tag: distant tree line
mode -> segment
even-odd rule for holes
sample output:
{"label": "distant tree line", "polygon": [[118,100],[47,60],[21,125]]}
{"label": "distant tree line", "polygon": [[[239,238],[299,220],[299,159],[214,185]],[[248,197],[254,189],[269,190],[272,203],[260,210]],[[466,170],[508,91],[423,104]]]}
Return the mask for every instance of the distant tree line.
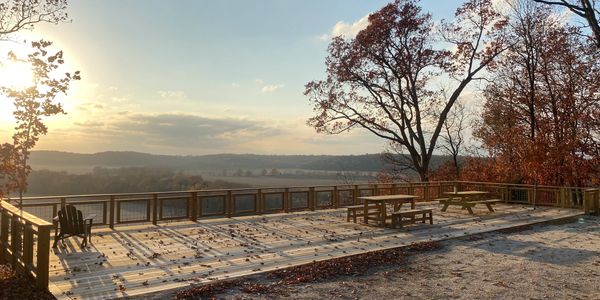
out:
{"label": "distant tree line", "polygon": [[204,180],[202,176],[186,174],[180,171],[157,168],[136,167],[116,168],[105,168],[97,167],[89,174],[70,174],[66,172],[62,172],[43,170],[32,170],[29,180],[28,196],[76,194],[109,193],[144,192],[173,191],[196,189],[210,189],[247,187],[247,185],[220,180],[208,181]]}

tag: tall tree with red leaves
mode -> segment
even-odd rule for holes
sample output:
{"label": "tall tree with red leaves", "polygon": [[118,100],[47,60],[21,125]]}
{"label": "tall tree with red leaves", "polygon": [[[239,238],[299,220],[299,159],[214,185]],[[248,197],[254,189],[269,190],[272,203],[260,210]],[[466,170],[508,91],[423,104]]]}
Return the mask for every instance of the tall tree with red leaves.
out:
{"label": "tall tree with red leaves", "polygon": [[[490,0],[469,0],[457,10],[454,22],[442,24],[438,31],[429,14],[423,12],[415,0],[396,0],[369,16],[369,25],[354,38],[350,39],[335,36],[329,46],[329,54],[325,62],[327,79],[312,81],[306,85],[305,93],[313,105],[315,115],[306,122],[320,133],[338,134],[357,128],[363,129],[408,153],[412,169],[418,173],[422,181],[429,181],[430,161],[449,112],[469,84],[507,48],[502,31],[508,21],[495,10]],[[442,89],[438,88],[437,81],[449,79],[455,84],[447,97],[443,97]],[[448,49],[438,48],[443,40]]]}
{"label": "tall tree with red leaves", "polygon": [[505,181],[559,185],[584,186],[600,173],[600,84],[596,75],[600,69],[600,54],[581,37],[580,29],[567,25],[560,21],[550,9],[522,1],[516,8],[510,26],[513,39],[518,42],[497,61],[494,80],[484,89],[485,102],[482,120],[475,132],[491,155],[495,170],[501,170],[496,173],[505,175],[497,180]]}

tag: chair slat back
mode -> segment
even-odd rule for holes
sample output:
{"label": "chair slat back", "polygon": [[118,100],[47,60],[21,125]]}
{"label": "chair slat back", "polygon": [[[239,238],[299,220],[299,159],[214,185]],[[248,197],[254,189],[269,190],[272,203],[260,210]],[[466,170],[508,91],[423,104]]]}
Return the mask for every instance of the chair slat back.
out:
{"label": "chair slat back", "polygon": [[62,229],[61,230],[66,234],[73,234],[73,235],[85,233],[85,225],[83,217],[82,212],[78,210],[72,205],[66,205],[63,210],[58,212],[59,220],[60,225]]}

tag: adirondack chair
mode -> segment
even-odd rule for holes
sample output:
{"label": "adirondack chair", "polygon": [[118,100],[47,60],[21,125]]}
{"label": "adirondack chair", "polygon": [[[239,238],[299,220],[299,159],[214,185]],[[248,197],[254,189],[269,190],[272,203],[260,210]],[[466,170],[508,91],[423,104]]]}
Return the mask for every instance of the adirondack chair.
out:
{"label": "adirondack chair", "polygon": [[[86,246],[89,240],[91,243],[91,230],[93,222],[93,218],[95,218],[95,214],[90,215],[85,218],[84,219],[81,211],[76,209],[74,205],[67,205],[59,211],[57,216],[53,219],[55,226],[55,236],[53,248],[56,248],[58,240],[61,239],[64,245],[64,238],[66,237],[77,236],[83,238],[81,246],[82,248]],[[60,228],[56,225],[60,224]]]}

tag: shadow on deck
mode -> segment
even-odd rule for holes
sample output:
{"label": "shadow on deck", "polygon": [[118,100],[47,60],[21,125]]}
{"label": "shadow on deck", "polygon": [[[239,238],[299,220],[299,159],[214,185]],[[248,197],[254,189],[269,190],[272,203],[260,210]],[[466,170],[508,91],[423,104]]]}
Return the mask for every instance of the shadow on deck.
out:
{"label": "shadow on deck", "polygon": [[83,251],[79,247],[80,239],[70,239],[50,253],[50,290],[59,298],[100,299],[140,295],[188,286],[193,283],[200,283],[258,273],[325,259],[408,245],[420,241],[441,240],[576,216],[583,212],[576,210],[542,207],[535,208],[518,205],[497,204],[495,213],[489,213],[484,206],[475,208],[475,216],[459,208],[452,208],[442,213],[438,205],[431,203],[419,203],[418,207],[434,207],[434,225],[420,224],[401,230],[345,222],[345,209],[227,218],[206,219],[196,222],[185,221],[165,224],[120,226],[113,230],[106,228],[95,229],[91,246]]}

